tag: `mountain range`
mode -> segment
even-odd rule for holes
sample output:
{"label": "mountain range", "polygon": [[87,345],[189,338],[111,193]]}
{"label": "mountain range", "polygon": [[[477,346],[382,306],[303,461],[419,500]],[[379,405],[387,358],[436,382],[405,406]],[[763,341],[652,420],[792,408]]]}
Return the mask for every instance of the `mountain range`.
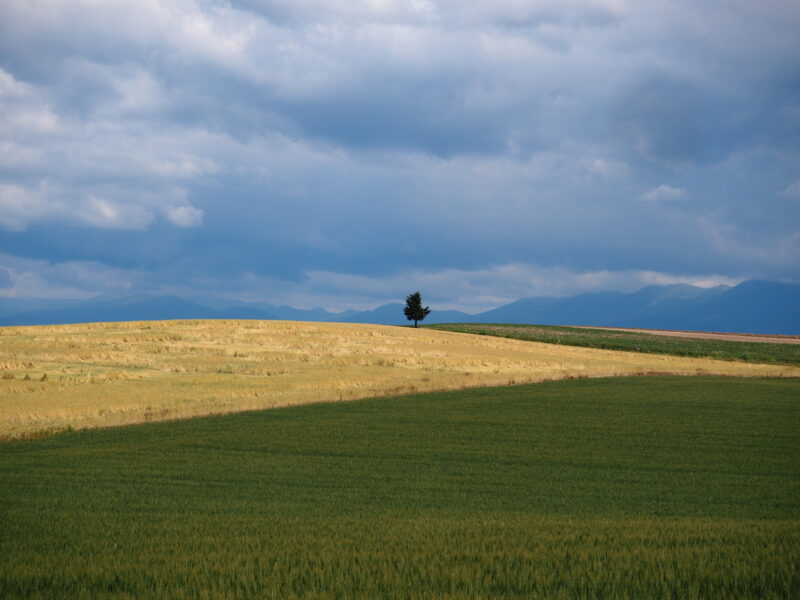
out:
{"label": "mountain range", "polygon": [[[703,288],[685,284],[646,287],[632,293],[612,292],[587,293],[564,298],[546,297],[525,298],[478,314],[434,309],[424,323],[458,322],[603,326],[800,335],[800,284],[759,281],[746,281],[734,287],[722,286]],[[400,303],[386,304],[373,310],[336,313],[321,309],[300,309],[263,303],[249,303],[210,297],[184,298],[160,295],[136,295],[118,299],[75,301],[0,298],[0,325],[34,325],[110,321],[183,319],[243,319],[292,320],[407,325]]]}

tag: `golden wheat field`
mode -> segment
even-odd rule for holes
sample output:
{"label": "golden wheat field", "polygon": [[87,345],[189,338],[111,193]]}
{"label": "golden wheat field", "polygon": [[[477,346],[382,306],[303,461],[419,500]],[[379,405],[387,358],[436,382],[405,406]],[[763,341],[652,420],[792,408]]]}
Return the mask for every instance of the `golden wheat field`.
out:
{"label": "golden wheat field", "polygon": [[269,321],[182,321],[110,323],[0,328],[0,437],[19,437],[49,430],[106,426],[264,408],[430,391],[570,378],[654,373],[735,375],[740,376],[799,376],[798,368],[578,348],[431,330],[370,325]]}

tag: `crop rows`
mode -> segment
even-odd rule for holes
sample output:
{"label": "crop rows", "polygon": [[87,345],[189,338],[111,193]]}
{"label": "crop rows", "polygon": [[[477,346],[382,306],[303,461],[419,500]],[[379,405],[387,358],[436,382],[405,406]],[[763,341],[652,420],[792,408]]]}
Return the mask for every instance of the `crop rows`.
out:
{"label": "crop rows", "polygon": [[800,469],[796,458],[800,432],[799,381],[653,377],[570,381],[309,406],[64,434],[0,446],[0,598],[796,598],[800,593]]}
{"label": "crop rows", "polygon": [[437,330],[492,336],[544,343],[621,351],[689,357],[703,357],[721,360],[800,366],[800,344],[739,341],[682,337],[670,337],[653,333],[561,326],[505,324],[438,324],[427,327]]}

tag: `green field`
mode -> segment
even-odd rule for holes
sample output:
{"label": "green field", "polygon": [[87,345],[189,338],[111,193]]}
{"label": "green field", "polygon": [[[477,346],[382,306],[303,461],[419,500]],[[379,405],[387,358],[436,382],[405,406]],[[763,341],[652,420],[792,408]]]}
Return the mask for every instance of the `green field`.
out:
{"label": "green field", "polygon": [[784,365],[800,365],[800,344],[737,341],[676,337],[628,331],[609,330],[562,326],[502,324],[438,324],[425,327],[430,329],[492,336],[529,341],[612,350],[691,357],[706,357],[723,360]]}
{"label": "green field", "polygon": [[316,405],[58,435],[34,441],[16,441],[0,444],[0,598],[798,598],[800,587],[800,380],[657,377],[583,380]]}

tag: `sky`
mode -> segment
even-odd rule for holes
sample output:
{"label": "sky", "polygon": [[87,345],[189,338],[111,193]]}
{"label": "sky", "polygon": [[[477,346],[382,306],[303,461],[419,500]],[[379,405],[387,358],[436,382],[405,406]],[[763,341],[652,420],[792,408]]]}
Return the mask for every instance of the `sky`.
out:
{"label": "sky", "polygon": [[707,286],[757,279],[800,282],[800,4],[795,0],[628,1],[624,0],[3,0],[0,4],[0,297],[83,298],[153,293],[219,297],[335,310],[373,308],[419,289],[431,307],[479,312],[526,296],[560,296],[603,290],[632,291],[646,285],[684,282]]}

